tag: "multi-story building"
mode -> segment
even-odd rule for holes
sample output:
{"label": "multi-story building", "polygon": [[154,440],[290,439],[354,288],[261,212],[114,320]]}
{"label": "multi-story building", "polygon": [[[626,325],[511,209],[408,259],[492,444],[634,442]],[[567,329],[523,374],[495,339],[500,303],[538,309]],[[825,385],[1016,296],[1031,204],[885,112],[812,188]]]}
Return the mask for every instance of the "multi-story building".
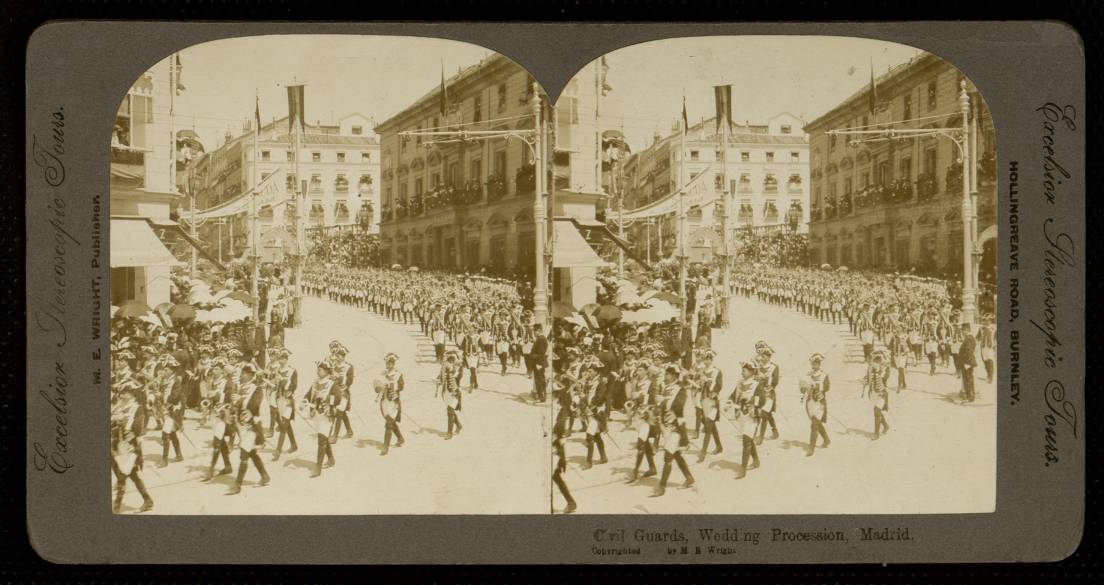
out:
{"label": "multi-story building", "polygon": [[[924,53],[878,76],[874,82],[875,102],[872,112],[869,84],[806,126],[810,137],[812,201],[809,245],[811,263],[900,270],[911,269],[930,274],[963,274],[963,172],[958,147],[948,134],[932,134],[920,137],[888,133],[893,129],[917,129],[962,128],[960,85],[964,78],[959,70],[936,56]],[[976,171],[971,182],[976,182],[975,209],[985,255],[993,261],[996,211],[995,134],[989,111],[972,84],[965,80],[971,106],[971,162]],[[827,134],[832,130],[885,130],[877,135]]]}
{"label": "multi-story building", "polygon": [[110,145],[110,259],[111,304],[119,305],[132,300],[142,301],[152,307],[170,300],[171,267],[182,265],[183,248],[189,245],[171,218],[171,206],[181,197],[174,185],[174,168],[175,146],[172,139],[172,120],[168,114],[170,103],[183,88],[179,83],[180,62],[175,54],[153,66],[134,83],[119,106]]}
{"label": "multi-story building", "polygon": [[[459,135],[458,131],[508,131],[533,129],[533,80],[521,66],[496,53],[458,72],[445,82],[447,99],[442,99],[440,86],[377,126],[382,158],[381,181],[381,247],[383,263],[471,270],[484,267],[500,272],[519,270],[531,272],[535,264],[535,240],[534,205],[535,171],[532,149],[523,135]],[[429,135],[425,132],[454,132],[458,133]]]}
{"label": "multi-story building", "polygon": [[[799,118],[784,112],[762,123],[737,125],[728,134],[728,149],[722,154],[720,132],[714,118],[689,127],[684,141],[678,128],[667,137],[656,136],[648,147],[630,156],[621,169],[626,233],[638,255],[655,259],[667,257],[674,253],[678,235],[678,194],[680,181],[685,181],[687,223],[690,231],[691,261],[705,261],[713,247],[714,235],[707,238],[696,237],[703,233],[720,234],[720,214],[716,204],[724,201],[725,192],[732,195],[733,215],[729,224],[732,229],[759,232],[782,230],[804,233],[809,216],[808,170],[809,146]],[[620,220],[620,210],[609,213],[608,219],[616,225]]]}
{"label": "multi-story building", "polygon": [[[219,216],[219,209],[234,209],[233,213],[204,222],[199,228],[202,240],[232,256],[239,255],[249,247],[249,206],[242,206],[243,198],[247,200],[255,183],[271,185],[258,209],[258,227],[261,237],[275,227],[286,227],[292,234],[296,191],[305,193],[307,205],[305,220],[308,231],[358,229],[377,232],[380,171],[379,142],[373,130],[373,120],[361,114],[350,114],[331,124],[306,125],[301,136],[298,166],[299,176],[295,176],[295,159],[287,117],[264,124],[260,129],[255,153],[253,129],[247,124],[239,136],[228,136],[221,146],[194,159],[188,170],[187,182],[194,193],[197,213]],[[188,211],[182,211],[182,219],[188,220]],[[254,177],[254,166],[259,176]]]}

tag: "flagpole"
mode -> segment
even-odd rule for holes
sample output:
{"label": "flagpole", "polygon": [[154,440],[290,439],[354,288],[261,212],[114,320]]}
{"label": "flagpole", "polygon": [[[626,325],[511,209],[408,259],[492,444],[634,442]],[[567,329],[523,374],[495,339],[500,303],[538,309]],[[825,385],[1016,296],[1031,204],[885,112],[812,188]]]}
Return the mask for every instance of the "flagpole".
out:
{"label": "flagpole", "polygon": [[[300,129],[303,122],[297,111],[305,106],[299,104],[293,111],[289,111],[289,119],[293,122],[291,130],[293,146],[293,165],[295,180],[296,209],[295,213],[297,252],[295,271],[294,316],[293,325],[299,327],[304,321],[302,316],[303,286],[303,267],[305,263],[307,246],[304,222],[304,213],[306,202],[306,193],[302,186],[300,171],[301,142]],[[305,98],[305,89],[299,99]]]}
{"label": "flagpole", "polygon": [[729,190],[727,155],[728,143],[727,139],[730,105],[726,101],[724,110],[717,113],[721,130],[719,136],[721,157],[722,179],[722,195],[724,199],[722,223],[723,235],[722,239],[723,245],[722,287],[721,302],[721,314],[720,325],[723,329],[729,326],[729,308],[732,261],[730,218],[732,214],[732,195]]}
{"label": "flagpole", "polygon": [[257,247],[258,235],[256,200],[258,187],[258,158],[260,153],[259,148],[259,96],[255,96],[256,110],[253,133],[252,176],[251,203],[250,217],[251,223],[251,250],[253,263],[252,270],[252,295],[254,299],[253,317],[255,327],[260,325],[259,265],[259,259]]}
{"label": "flagpole", "polygon": [[683,95],[683,118],[681,122],[679,179],[680,190],[678,204],[678,233],[679,265],[679,296],[682,302],[680,319],[684,327],[686,326],[689,307],[686,288],[687,272],[687,252],[686,248],[687,232],[687,212],[685,208],[686,180],[686,143],[687,125],[685,95]]}

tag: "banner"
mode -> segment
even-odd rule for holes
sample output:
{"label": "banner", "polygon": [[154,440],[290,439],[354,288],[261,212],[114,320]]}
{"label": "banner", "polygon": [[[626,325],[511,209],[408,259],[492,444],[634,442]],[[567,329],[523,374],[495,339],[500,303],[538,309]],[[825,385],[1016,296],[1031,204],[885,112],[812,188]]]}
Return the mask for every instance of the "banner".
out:
{"label": "banner", "polygon": [[289,117],[289,132],[294,132],[297,128],[302,130],[305,123],[305,85],[291,85],[287,87],[288,95]]}

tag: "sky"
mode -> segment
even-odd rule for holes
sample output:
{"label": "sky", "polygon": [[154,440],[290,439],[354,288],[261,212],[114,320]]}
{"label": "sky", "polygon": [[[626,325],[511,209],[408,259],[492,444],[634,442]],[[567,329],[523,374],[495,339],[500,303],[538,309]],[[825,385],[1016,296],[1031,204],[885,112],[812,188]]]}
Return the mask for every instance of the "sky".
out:
{"label": "sky", "polygon": [[[181,50],[185,91],[176,99],[177,128],[194,127],[208,151],[218,146],[228,127],[233,134],[240,134],[243,122],[253,117],[254,96],[259,96],[262,121],[267,122],[287,114],[286,84],[306,83],[306,117],[309,122],[332,122],[347,114],[360,113],[381,122],[439,85],[442,63],[448,76],[492,53],[489,49],[449,40],[339,35],[273,35],[216,41]],[[750,36],[746,37],[703,37],[654,41],[614,51],[606,57],[610,70],[606,81],[614,88],[601,101],[602,127],[623,129],[633,150],[643,149],[657,130],[666,136],[679,115],[684,91],[691,122],[713,116],[713,84],[732,83],[735,120],[760,122],[785,111],[810,121],[869,83],[871,62],[877,75],[919,54],[917,49],[893,43],[842,37]]]}
{"label": "sky", "polygon": [[763,122],[779,113],[788,112],[809,122],[837,105],[856,91],[869,86],[871,63],[877,76],[921,53],[918,49],[898,44],[858,38],[817,36],[746,36],[742,37],[699,37],[657,41],[631,46],[609,53],[607,82],[612,88],[600,105],[600,115],[603,128],[624,128],[626,140],[634,151],[647,146],[656,130],[665,136],[671,133],[672,125],[680,116],[684,91],[690,124],[715,116],[713,85],[732,84],[733,117],[736,122]]}

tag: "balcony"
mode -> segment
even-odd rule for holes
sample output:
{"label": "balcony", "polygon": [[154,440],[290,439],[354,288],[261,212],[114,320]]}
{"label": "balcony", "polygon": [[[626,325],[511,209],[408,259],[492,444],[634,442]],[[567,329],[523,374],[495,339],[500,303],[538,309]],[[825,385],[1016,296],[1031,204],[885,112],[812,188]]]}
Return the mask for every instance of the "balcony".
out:
{"label": "balcony", "polygon": [[529,164],[525,164],[517,169],[515,176],[515,191],[518,195],[533,194],[535,191],[535,167]]}
{"label": "balcony", "polygon": [[851,214],[853,210],[853,201],[851,193],[845,193],[840,202],[840,215],[844,215],[843,216]]}
{"label": "balcony", "polygon": [[145,150],[137,149],[121,145],[112,145],[111,150],[110,163],[111,177],[113,181],[119,181],[136,188],[144,187],[145,183]]}
{"label": "balcony", "polygon": [[490,202],[497,201],[503,198],[507,195],[507,186],[503,177],[499,176],[491,176],[486,183],[487,200]]}
{"label": "balcony", "polygon": [[342,193],[347,193],[349,189],[349,181],[346,179],[337,179],[334,184],[335,192]]}
{"label": "balcony", "polygon": [[772,179],[768,179],[764,181],[764,191],[767,193],[778,193],[778,184],[777,180]]}
{"label": "balcony", "polygon": [[800,175],[794,175],[789,178],[787,185],[787,192],[792,193],[798,194],[803,192],[803,184]]}
{"label": "balcony", "polygon": [[737,192],[746,194],[752,193],[752,186],[750,180],[740,180],[738,183]]}
{"label": "balcony", "polygon": [[936,179],[934,173],[923,173],[918,178],[916,185],[917,197],[919,201],[926,201],[935,197],[938,192],[938,184]]}

